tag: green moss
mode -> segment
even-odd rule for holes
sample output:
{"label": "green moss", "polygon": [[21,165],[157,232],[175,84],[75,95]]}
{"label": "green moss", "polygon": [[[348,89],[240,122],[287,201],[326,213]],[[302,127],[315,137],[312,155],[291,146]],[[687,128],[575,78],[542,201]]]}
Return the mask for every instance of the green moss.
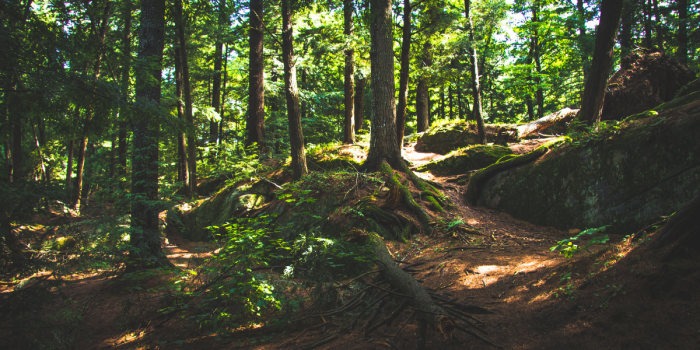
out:
{"label": "green moss", "polygon": [[650,110],[645,111],[637,114],[632,115],[624,119],[624,121],[631,121],[643,119],[651,117],[656,116],[660,113],[668,111],[685,105],[689,103],[700,99],[700,91],[696,91],[680,97],[678,97],[671,101],[662,104]]}
{"label": "green moss", "polygon": [[329,171],[346,168],[357,169],[361,164],[354,160],[353,158],[344,156],[339,156],[337,157],[329,158],[320,160],[316,162],[319,167],[327,171]]}
{"label": "green moss", "polygon": [[493,146],[479,145],[459,149],[450,153],[443,159],[425,164],[417,169],[419,171],[429,171],[435,175],[454,175],[463,174],[473,170],[480,169],[495,163],[500,159],[505,156],[512,154],[512,150],[508,147],[496,145]]}

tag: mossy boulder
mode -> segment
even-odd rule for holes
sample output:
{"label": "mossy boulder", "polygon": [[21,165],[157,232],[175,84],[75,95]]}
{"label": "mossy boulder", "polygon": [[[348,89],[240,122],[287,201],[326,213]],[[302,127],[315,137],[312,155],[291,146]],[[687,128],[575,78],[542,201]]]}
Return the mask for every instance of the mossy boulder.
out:
{"label": "mossy boulder", "polygon": [[428,163],[418,168],[417,171],[429,171],[435,175],[456,175],[463,174],[470,171],[480,169],[495,163],[501,158],[513,153],[509,147],[495,145],[495,146],[476,145],[459,149],[448,154],[446,158]]}
{"label": "mossy boulder", "polygon": [[[653,218],[660,215],[669,215],[687,204],[700,190],[697,185],[700,179],[700,102],[693,102],[671,113],[665,112],[646,123],[640,123],[612,139],[604,138],[579,145],[569,144],[526,163],[510,167],[504,166],[518,158],[493,165],[476,173],[472,178],[467,191],[467,201],[507,213],[516,218],[537,224],[562,229],[598,227],[611,224],[611,233],[631,234],[645,225]],[[669,118],[678,115],[687,115],[683,118]]]}
{"label": "mossy boulder", "polygon": [[184,238],[191,241],[205,241],[212,238],[212,232],[207,228],[213,226],[220,227],[231,219],[245,212],[261,208],[272,196],[272,186],[264,181],[259,181],[252,185],[237,187],[232,185],[227,187],[208,199],[174,207],[167,213],[167,229],[176,231]]}
{"label": "mossy boulder", "polygon": [[[421,135],[416,144],[415,149],[420,152],[431,152],[441,154],[446,154],[454,150],[467,146],[479,144],[476,124],[465,122],[459,122],[457,123],[433,127]],[[493,142],[497,134],[498,130],[504,127],[508,129],[513,129],[514,125],[507,125],[489,124],[485,126],[488,142]]]}

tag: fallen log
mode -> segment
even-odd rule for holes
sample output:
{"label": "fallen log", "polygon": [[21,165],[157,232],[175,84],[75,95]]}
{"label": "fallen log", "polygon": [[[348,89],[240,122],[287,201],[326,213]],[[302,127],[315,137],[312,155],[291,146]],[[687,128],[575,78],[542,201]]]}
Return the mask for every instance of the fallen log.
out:
{"label": "fallen log", "polygon": [[556,112],[555,112],[527,124],[521,125],[516,128],[517,138],[523,138],[530,135],[535,134],[557,123],[570,121],[574,119],[579,110],[577,109],[565,108]]}

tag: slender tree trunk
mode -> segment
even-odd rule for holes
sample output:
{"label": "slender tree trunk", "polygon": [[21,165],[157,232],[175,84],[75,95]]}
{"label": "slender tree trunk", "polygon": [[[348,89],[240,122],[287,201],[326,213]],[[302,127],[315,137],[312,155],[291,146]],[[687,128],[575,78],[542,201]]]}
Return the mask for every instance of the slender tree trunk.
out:
{"label": "slender tree trunk", "polygon": [[[185,21],[183,13],[183,5],[181,0],[175,0],[175,9],[176,23],[180,46],[180,62],[182,70],[183,89],[185,108],[185,118],[188,125],[191,129],[187,136],[187,156],[189,176],[189,192],[190,196],[195,196],[197,192],[196,155],[196,143],[194,121],[192,107],[191,89],[187,48],[187,39],[185,31]],[[161,1],[159,0],[150,0],[153,1]]]}
{"label": "slender tree trunk", "polygon": [[445,118],[445,102],[444,83],[441,87],[440,94],[440,118],[444,120]]}
{"label": "slender tree trunk", "polygon": [[84,136],[80,138],[78,152],[76,172],[76,187],[75,187],[73,207],[76,209],[80,209],[81,205],[85,204],[85,198],[81,198],[83,193],[83,181],[85,160],[87,143],[88,143],[88,138]]}
{"label": "slender tree trunk", "polygon": [[623,0],[602,0],[600,11],[601,15],[600,22],[596,36],[593,58],[591,69],[591,74],[586,82],[581,108],[578,115],[578,119],[590,125],[599,120],[601,111],[603,104],[606,85],[612,67],[613,55],[613,50],[623,4]]}
{"label": "slender tree trunk", "polygon": [[358,133],[363,128],[364,118],[364,102],[365,94],[366,78],[357,76],[359,77],[356,80],[355,107],[354,113],[355,121],[355,132]]}
{"label": "slender tree trunk", "polygon": [[248,118],[246,125],[247,131],[246,146],[257,143],[258,147],[262,152],[265,148],[264,141],[265,136],[264,103],[264,67],[263,44],[263,0],[250,0],[249,35],[249,95]]}
{"label": "slender tree trunk", "polygon": [[585,81],[588,75],[590,67],[589,58],[589,45],[587,44],[587,40],[585,20],[586,20],[584,4],[584,0],[577,0],[578,27],[579,31],[578,44],[580,52],[583,76],[583,81]]}
{"label": "slender tree trunk", "polygon": [[411,35],[412,29],[411,22],[412,8],[411,10],[410,0],[404,0],[402,37],[401,56],[401,64],[399,90],[399,96],[398,107],[396,113],[397,141],[399,145],[399,149],[401,149],[405,130],[408,96],[409,73],[410,67],[410,53]]}
{"label": "slender tree trunk", "polygon": [[221,149],[223,149],[224,137],[224,128],[226,120],[225,115],[226,88],[227,82],[227,65],[229,54],[229,48],[227,43],[225,49],[223,60],[224,60],[223,67],[223,77],[221,97],[220,114],[221,119],[219,129],[219,144],[222,145]]}
{"label": "slender tree trunk", "polygon": [[635,0],[624,0],[624,5],[622,13],[620,33],[619,35],[620,39],[621,53],[621,57],[624,57],[632,51],[632,33],[634,25],[634,19],[636,4]]}
{"label": "slender tree trunk", "polygon": [[[133,135],[131,208],[130,257],[127,267],[128,271],[165,266],[169,264],[161,248],[160,241],[158,210],[159,206],[154,203],[158,198],[158,145],[159,117],[149,109],[141,108],[134,112],[134,124]],[[161,69],[165,27],[165,0],[141,0],[140,26],[138,59],[142,62],[150,62],[150,66],[138,67],[144,70],[136,74],[135,97],[139,105],[156,107],[160,104],[161,92]]]}
{"label": "slender tree trunk", "polygon": [[653,47],[651,16],[651,0],[640,0],[642,7],[642,12],[644,19],[645,41],[645,45],[648,49]]}
{"label": "slender tree trunk", "polygon": [[537,74],[534,78],[534,81],[536,85],[536,100],[538,108],[537,116],[538,120],[544,116],[544,105],[543,107],[544,99],[541,78],[540,78],[542,71],[541,67],[540,54],[539,31],[538,27],[539,23],[539,1],[533,1],[532,10],[532,20],[534,28],[531,42],[534,61]]}
{"label": "slender tree trunk", "polygon": [[[344,129],[344,142],[347,144],[353,144],[355,141],[354,128],[355,130],[354,105],[354,48],[349,48],[345,50],[344,90],[344,114],[345,118]],[[353,34],[354,27],[353,20],[353,10],[354,12],[353,0],[344,0],[344,33],[346,37],[346,42],[349,42]]]}
{"label": "slender tree trunk", "polygon": [[[417,132],[425,132],[429,127],[429,77],[424,75],[419,78],[417,86],[416,97],[417,125]],[[432,45],[430,42],[426,42],[423,47],[422,60],[421,67],[430,67],[432,64]]]}
{"label": "slender tree trunk", "polygon": [[72,178],[73,164],[74,142],[75,140],[71,138],[68,145],[67,150],[66,178],[66,182],[65,186],[68,199],[66,200],[70,203],[72,199]]}
{"label": "slender tree trunk", "polygon": [[122,100],[119,112],[118,149],[118,174],[122,176],[126,175],[127,133],[127,127],[129,118],[128,115],[130,109],[127,103],[129,99],[130,74],[131,66],[131,36],[132,14],[132,5],[131,0],[124,0],[123,17],[123,32],[122,45],[123,59],[121,81]]}
{"label": "slender tree trunk", "polygon": [[471,65],[472,77],[472,91],[474,103],[472,114],[477,123],[477,130],[479,143],[483,144],[487,143],[485,128],[482,112],[481,93],[481,87],[479,81],[479,69],[477,48],[474,37],[474,33],[471,16],[470,15],[470,0],[465,0],[465,16],[468,20],[469,42],[472,59]]}
{"label": "slender tree trunk", "polygon": [[661,28],[661,18],[658,6],[658,0],[653,0],[653,7],[655,18],[655,27],[657,43],[658,47],[660,50],[664,50],[664,39],[663,34]]}
{"label": "slender tree trunk", "polygon": [[[186,198],[191,196],[190,192],[191,188],[189,180],[189,176],[186,143],[185,134],[178,130],[176,134],[178,149],[178,169],[179,167],[178,181],[183,183]],[[182,100],[182,93],[183,79],[181,59],[182,57],[179,40],[178,38],[174,52],[175,73],[177,105],[178,119],[185,121],[184,108],[184,104]]]}
{"label": "slender tree trunk", "polygon": [[301,123],[299,96],[299,92],[297,86],[295,60],[293,50],[293,31],[292,20],[293,14],[291,6],[291,0],[282,0],[282,12],[283,26],[282,39],[284,70],[285,96],[286,96],[290,141],[292,161],[291,165],[293,172],[293,177],[296,181],[308,173],[305,155],[304,140]]}
{"label": "slender tree trunk", "polygon": [[363,165],[363,169],[377,170],[385,159],[390,166],[397,168],[402,168],[404,164],[401,158],[401,149],[397,137],[395,90],[394,79],[392,5],[392,0],[370,0],[371,6],[370,22],[371,46],[371,80],[372,102],[372,129],[370,139],[370,147],[367,159]]}
{"label": "slender tree trunk", "polygon": [[451,83],[448,87],[448,91],[449,107],[449,119],[454,120],[454,116],[453,99],[453,89]]}
{"label": "slender tree trunk", "polygon": [[462,120],[466,120],[466,117],[464,112],[465,110],[463,104],[463,98],[461,85],[460,87],[458,83],[457,88],[457,100],[458,118]]}
{"label": "slender tree trunk", "polygon": [[[218,28],[217,39],[215,45],[214,70],[212,93],[212,108],[218,113],[220,112],[221,98],[221,77],[223,48],[223,42],[221,35],[227,32],[228,13],[226,7],[226,0],[219,0],[218,17]],[[212,120],[210,122],[210,133],[209,142],[213,144],[217,143],[219,138],[218,121]]]}
{"label": "slender tree trunk", "polygon": [[679,62],[685,65],[688,65],[688,29],[687,31],[688,23],[688,4],[687,0],[677,0],[678,22],[677,38],[678,42],[678,49],[676,53],[676,57]]}

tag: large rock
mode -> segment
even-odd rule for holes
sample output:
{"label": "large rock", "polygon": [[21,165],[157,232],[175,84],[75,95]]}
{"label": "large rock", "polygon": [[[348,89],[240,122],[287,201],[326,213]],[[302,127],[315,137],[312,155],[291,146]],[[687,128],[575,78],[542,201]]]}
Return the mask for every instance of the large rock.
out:
{"label": "large rock", "polygon": [[695,74],[685,66],[663,52],[651,51],[644,49],[639,49],[622,58],[621,67],[608,81],[608,87],[605,96],[601,119],[606,120],[621,120],[628,116],[651,109],[665,102],[671,101],[682,87],[695,79]]}
{"label": "large rock", "polygon": [[212,230],[207,227],[220,227],[233,218],[247,211],[261,208],[271,196],[273,187],[264,181],[260,181],[254,184],[240,187],[230,186],[224,189],[210,198],[198,201],[194,204],[188,204],[177,206],[170,210],[167,215],[167,229],[177,231],[184,238],[191,241],[204,241],[212,239]]}
{"label": "large rock", "polygon": [[[562,229],[598,227],[612,224],[612,233],[631,234],[645,225],[655,216],[672,214],[689,202],[700,190],[700,101],[696,100],[638,123],[636,127],[613,138],[587,142],[582,145],[569,144],[556,151],[551,151],[535,161],[519,167],[503,168],[501,162],[479,172],[493,174],[482,180],[477,172],[472,178],[480,178],[479,183],[470,183],[467,193],[471,202],[507,213],[517,218],[541,225]],[[500,167],[500,172],[488,169]]]}
{"label": "large rock", "polygon": [[[442,154],[446,154],[454,150],[467,146],[479,144],[478,137],[475,123],[459,122],[458,123],[439,126],[434,127],[425,132],[418,140],[414,148],[420,152],[430,152]],[[512,129],[515,125],[508,125],[488,124],[485,126],[488,142],[493,142],[499,129],[504,127]]]}
{"label": "large rock", "polygon": [[448,154],[445,158],[425,164],[417,169],[420,171],[429,171],[435,175],[454,175],[463,174],[473,170],[480,169],[495,163],[501,158],[514,152],[508,147],[500,146],[493,146],[477,145],[456,150]]}

